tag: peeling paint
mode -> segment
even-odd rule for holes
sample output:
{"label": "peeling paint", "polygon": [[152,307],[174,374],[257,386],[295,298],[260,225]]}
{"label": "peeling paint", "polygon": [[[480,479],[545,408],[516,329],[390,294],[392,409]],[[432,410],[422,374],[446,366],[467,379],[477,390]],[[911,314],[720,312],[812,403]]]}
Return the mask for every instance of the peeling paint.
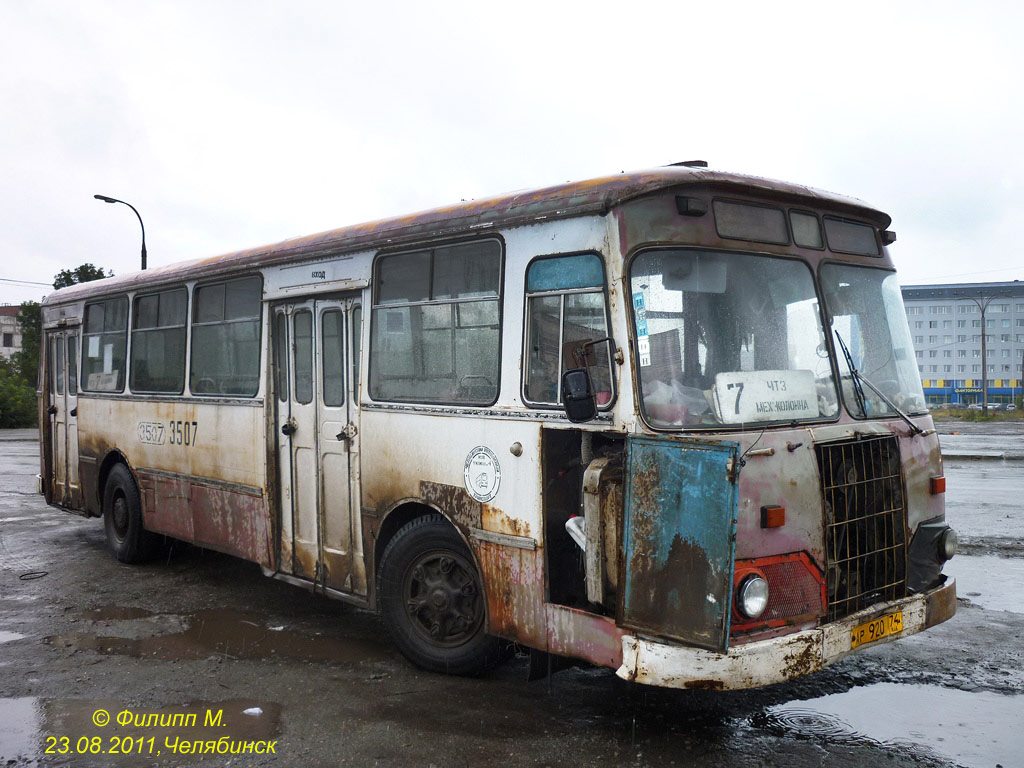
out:
{"label": "peeling paint", "polygon": [[456,523],[462,526],[477,528],[484,527],[482,523],[483,515],[481,502],[476,500],[462,487],[422,480],[419,483],[420,497],[427,503],[442,511]]}

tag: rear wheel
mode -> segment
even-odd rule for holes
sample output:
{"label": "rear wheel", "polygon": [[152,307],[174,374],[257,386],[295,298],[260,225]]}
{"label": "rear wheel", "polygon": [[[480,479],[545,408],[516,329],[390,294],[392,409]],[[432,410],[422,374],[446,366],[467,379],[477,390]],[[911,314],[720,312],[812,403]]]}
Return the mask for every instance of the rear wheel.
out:
{"label": "rear wheel", "polygon": [[484,596],[479,576],[469,551],[452,526],[440,515],[433,514],[415,519],[399,530],[384,551],[379,572],[379,591],[382,616],[396,644],[404,655],[417,666],[430,671],[461,675],[479,674],[500,660],[501,642],[485,633]]}
{"label": "rear wheel", "polygon": [[159,537],[143,528],[140,496],[133,476],[124,464],[118,464],[111,469],[104,487],[103,498],[103,513],[105,530],[108,546],[119,561],[127,563],[142,562],[151,558],[156,554],[159,546]]}

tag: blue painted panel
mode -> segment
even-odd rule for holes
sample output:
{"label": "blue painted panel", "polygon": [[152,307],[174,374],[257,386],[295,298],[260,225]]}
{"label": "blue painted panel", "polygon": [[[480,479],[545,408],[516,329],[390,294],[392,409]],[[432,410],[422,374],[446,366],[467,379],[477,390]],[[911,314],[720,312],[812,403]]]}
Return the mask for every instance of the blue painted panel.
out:
{"label": "blue painted panel", "polygon": [[629,627],[724,653],[728,648],[737,517],[737,490],[735,478],[730,479],[729,468],[736,465],[737,443],[639,437],[630,437],[627,441],[624,541],[626,562],[623,623]]}
{"label": "blue painted panel", "polygon": [[572,256],[538,259],[529,265],[527,275],[527,291],[531,292],[578,289],[592,287],[598,288],[604,286],[604,279],[602,263],[599,257],[593,254],[581,254]]}

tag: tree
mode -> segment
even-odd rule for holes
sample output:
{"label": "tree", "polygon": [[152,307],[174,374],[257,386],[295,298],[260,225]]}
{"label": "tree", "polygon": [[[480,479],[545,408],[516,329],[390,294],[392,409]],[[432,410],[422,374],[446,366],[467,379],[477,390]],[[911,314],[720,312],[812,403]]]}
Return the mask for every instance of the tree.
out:
{"label": "tree", "polygon": [[35,387],[34,381],[31,387],[25,383],[10,361],[0,358],[0,428],[13,428],[34,426],[37,422],[37,407]]}
{"label": "tree", "polygon": [[113,276],[113,271],[107,272],[101,267],[97,267],[91,263],[84,263],[73,270],[63,269],[55,276],[53,285],[55,289],[59,289],[76,284],[105,278]]}
{"label": "tree", "polygon": [[12,361],[15,371],[20,379],[34,391],[37,385],[40,354],[41,326],[41,306],[38,302],[28,301],[21,304],[17,320],[22,336],[22,348],[12,356]]}

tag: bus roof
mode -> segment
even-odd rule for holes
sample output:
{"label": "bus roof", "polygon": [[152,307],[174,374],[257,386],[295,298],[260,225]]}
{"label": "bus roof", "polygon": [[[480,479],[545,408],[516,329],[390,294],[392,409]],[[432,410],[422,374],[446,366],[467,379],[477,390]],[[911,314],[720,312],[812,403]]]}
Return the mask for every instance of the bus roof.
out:
{"label": "bus roof", "polygon": [[892,221],[887,215],[859,200],[800,185],[693,166],[675,165],[500,195],[391,218],[354,225],[245,250],[163,266],[63,288],[48,295],[42,303],[48,305],[74,301],[88,295],[129,290],[171,282],[189,280],[290,261],[310,259],[370,248],[380,248],[458,233],[479,232],[510,226],[591,214],[607,214],[616,204],[671,188],[699,185],[721,192],[761,194],[781,201],[824,204],[834,211],[865,220],[883,229]]}

